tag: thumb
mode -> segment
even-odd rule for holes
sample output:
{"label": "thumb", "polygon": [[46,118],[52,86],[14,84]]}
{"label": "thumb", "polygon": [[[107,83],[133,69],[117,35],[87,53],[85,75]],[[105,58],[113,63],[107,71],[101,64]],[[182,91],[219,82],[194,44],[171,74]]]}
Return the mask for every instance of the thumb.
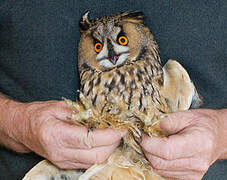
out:
{"label": "thumb", "polygon": [[175,112],[177,113],[168,114],[168,116],[160,121],[160,128],[169,135],[175,134],[179,132],[189,126],[198,119],[198,114],[197,116],[196,110],[185,110],[187,111]]}

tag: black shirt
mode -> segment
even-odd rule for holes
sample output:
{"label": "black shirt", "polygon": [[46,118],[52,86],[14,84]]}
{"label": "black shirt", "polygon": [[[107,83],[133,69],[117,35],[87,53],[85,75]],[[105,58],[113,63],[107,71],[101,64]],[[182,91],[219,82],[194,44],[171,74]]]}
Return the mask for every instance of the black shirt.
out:
{"label": "black shirt", "polygon": [[[155,0],[151,1],[143,0],[136,1],[132,0],[121,1],[115,0],[110,1],[98,0],[94,1],[90,0],[86,1],[72,0],[63,1],[59,0],[52,1],[48,0],[5,0],[0,2],[0,92],[5,94],[19,101],[25,102],[55,99],[59,100],[63,97],[75,100],[76,96],[76,91],[79,87],[79,81],[77,69],[77,46],[80,34],[79,33],[78,22],[84,12],[89,10],[91,18],[102,16],[108,14],[121,12],[129,10],[139,10],[145,12],[145,24],[150,28],[156,39],[159,45],[163,64],[170,58],[176,59],[187,69],[199,92],[204,97],[204,103],[203,107],[210,108],[227,108],[227,70],[226,66],[227,58],[227,1],[223,0],[203,1],[187,1],[174,0],[170,1],[162,0]],[[42,159],[42,158],[34,154],[27,154],[19,155],[0,146],[0,179],[21,179],[27,171]],[[204,179],[210,180],[227,179],[227,161],[219,161],[210,168]]]}

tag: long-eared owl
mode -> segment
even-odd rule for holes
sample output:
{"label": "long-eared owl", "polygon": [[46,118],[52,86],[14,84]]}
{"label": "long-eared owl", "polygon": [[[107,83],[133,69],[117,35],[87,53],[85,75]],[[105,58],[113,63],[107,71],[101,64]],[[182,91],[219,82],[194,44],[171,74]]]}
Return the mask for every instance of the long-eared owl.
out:
{"label": "long-eared owl", "polygon": [[81,82],[81,91],[100,112],[104,106],[108,97],[113,96],[125,104],[126,110],[135,109],[142,111],[146,111],[148,97],[150,96],[153,106],[160,108],[162,106],[166,107],[165,100],[161,98],[159,91],[160,87],[163,83],[163,73],[160,61],[158,48],[153,36],[147,27],[143,25],[143,14],[140,12],[135,12],[133,13],[125,13],[116,15],[106,16],[96,20],[89,22],[86,14],[80,23],[81,32],[82,32],[78,50],[79,59],[78,63],[79,67]]}
{"label": "long-eared owl", "polygon": [[[200,98],[186,71],[177,61],[169,60],[163,68],[161,64],[158,47],[156,42],[148,27],[143,24],[144,16],[142,12],[127,12],[123,13],[105,16],[91,21],[88,20],[88,12],[83,16],[79,24],[81,35],[78,50],[78,65],[81,82],[81,88],[79,94],[80,99],[77,103],[66,99],[67,104],[72,107],[73,111],[71,119],[78,124],[87,126],[89,128],[105,128],[128,129],[129,133],[123,140],[121,145],[105,163],[93,166],[80,176],[78,180],[103,180],[134,179],[155,180],[164,179],[153,171],[152,167],[146,159],[139,145],[134,138],[141,139],[141,132],[146,133],[150,136],[166,136],[159,126],[159,120],[166,114],[180,110],[185,110],[191,107],[198,107],[201,102]],[[55,173],[52,177],[58,177],[60,173],[72,174],[77,170],[68,171],[58,170],[47,161],[43,161],[26,176],[23,180],[30,180],[37,176],[42,177],[51,172],[45,169],[52,167]]]}

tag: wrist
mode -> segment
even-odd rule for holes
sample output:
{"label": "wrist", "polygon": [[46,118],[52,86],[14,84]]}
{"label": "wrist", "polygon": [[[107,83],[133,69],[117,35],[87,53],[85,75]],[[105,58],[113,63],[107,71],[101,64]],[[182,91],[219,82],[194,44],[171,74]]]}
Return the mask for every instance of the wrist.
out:
{"label": "wrist", "polygon": [[19,125],[22,126],[19,121],[22,121],[18,115],[19,109],[24,104],[10,99],[5,96],[0,95],[0,112],[1,110],[0,117],[0,144],[4,145],[6,147],[18,152],[26,152],[30,151],[23,145],[19,139],[21,135],[17,133],[19,128],[20,128]]}
{"label": "wrist", "polygon": [[219,146],[221,151],[220,154],[219,158],[217,159],[227,159],[227,138],[226,140],[227,132],[227,109],[220,109],[222,110],[217,110],[216,116],[217,116],[218,121],[220,125],[220,137],[219,142],[220,146]]}
{"label": "wrist", "polygon": [[[1,121],[0,128],[0,132],[2,136],[6,136],[10,137],[11,127],[9,126],[12,126],[11,119],[11,114],[15,113],[14,112],[13,113],[9,104],[11,100],[2,95],[1,94],[0,101],[0,112],[1,110],[0,119],[0,123]],[[3,139],[2,137],[1,139]]]}

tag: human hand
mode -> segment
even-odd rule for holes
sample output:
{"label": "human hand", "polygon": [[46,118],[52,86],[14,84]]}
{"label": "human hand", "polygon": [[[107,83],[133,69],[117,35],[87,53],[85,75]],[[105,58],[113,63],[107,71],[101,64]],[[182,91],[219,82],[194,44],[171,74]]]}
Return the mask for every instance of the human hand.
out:
{"label": "human hand", "polygon": [[46,158],[59,167],[64,169],[87,168],[96,163],[100,163],[106,160],[120,143],[120,139],[127,133],[125,132],[107,129],[105,130],[98,130],[90,131],[86,128],[77,126],[71,123],[67,117],[71,117],[71,110],[64,102],[54,101],[21,103],[16,112],[13,121],[15,125],[13,131],[13,137],[30,149],[40,155]]}
{"label": "human hand", "polygon": [[223,125],[218,118],[218,110],[202,110],[192,110],[181,112],[171,114],[166,118],[161,121],[160,125],[163,130],[169,134],[168,138],[153,137],[151,138],[143,134],[141,145],[147,158],[157,173],[168,179],[175,179],[194,180],[201,179],[211,164],[215,161],[223,154],[227,147],[224,139],[225,137],[224,132],[222,127]]}

